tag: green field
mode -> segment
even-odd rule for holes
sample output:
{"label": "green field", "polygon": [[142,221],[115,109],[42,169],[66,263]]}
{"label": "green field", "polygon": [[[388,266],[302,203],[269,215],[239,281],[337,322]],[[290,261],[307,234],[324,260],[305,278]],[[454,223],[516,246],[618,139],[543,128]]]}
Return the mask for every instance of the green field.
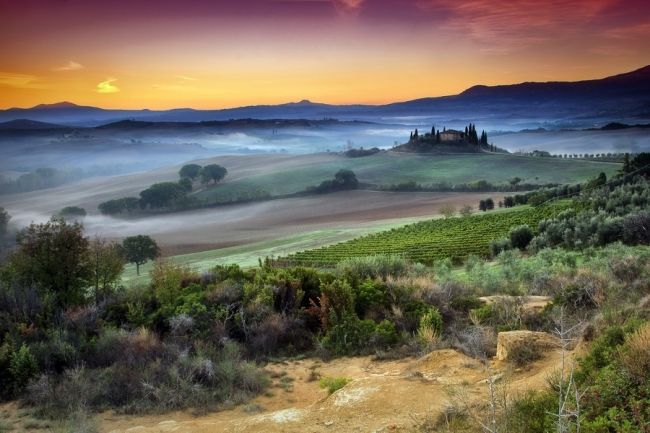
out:
{"label": "green field", "polygon": [[[426,219],[431,217],[422,217],[420,218],[405,218],[379,222],[379,223],[350,228],[321,230],[298,234],[294,236],[243,245],[174,256],[167,258],[175,263],[187,265],[199,271],[207,270],[219,264],[237,264],[243,267],[257,266],[259,258],[283,256],[297,252],[337,243],[352,239],[369,234],[388,230]],[[136,267],[130,264],[126,266],[122,276],[122,281],[129,284],[146,283],[149,279],[149,272],[152,268],[153,262],[140,266],[140,276],[136,276]]]}
{"label": "green field", "polygon": [[225,182],[219,186],[198,192],[197,197],[208,199],[230,192],[235,193],[246,191],[264,190],[272,195],[292,194],[331,178],[340,169],[344,168],[353,170],[360,182],[379,186],[414,181],[421,184],[441,183],[458,184],[485,180],[493,184],[503,184],[515,177],[521,178],[524,183],[542,184],[547,183],[578,183],[595,176],[601,171],[606,173],[609,177],[620,168],[620,164],[567,159],[530,157],[502,154],[463,154],[431,155],[386,152],[366,157],[350,158],[338,155],[323,155],[321,162],[294,166],[289,168],[275,167],[260,173]]}
{"label": "green field", "polygon": [[413,261],[431,265],[437,260],[448,259],[459,261],[470,255],[489,256],[489,242],[506,236],[511,228],[525,224],[535,229],[540,221],[551,217],[571,205],[568,200],[540,207],[519,207],[500,212],[494,212],[465,217],[424,221],[355,239],[337,244],[297,253],[281,259],[279,263],[318,266],[330,266],[350,258],[377,255],[399,255]]}

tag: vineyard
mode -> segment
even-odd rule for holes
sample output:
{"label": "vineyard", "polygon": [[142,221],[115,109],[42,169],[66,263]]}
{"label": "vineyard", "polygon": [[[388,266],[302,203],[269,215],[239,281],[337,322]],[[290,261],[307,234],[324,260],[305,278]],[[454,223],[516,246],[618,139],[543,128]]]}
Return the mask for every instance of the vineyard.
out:
{"label": "vineyard", "polygon": [[470,255],[489,256],[489,242],[506,236],[511,228],[525,224],[536,230],[539,222],[551,217],[572,205],[569,201],[534,208],[524,207],[500,212],[488,213],[466,217],[460,217],[425,221],[316,249],[300,252],[278,260],[278,262],[285,264],[320,266],[331,266],[343,260],[355,257],[378,255],[399,255],[415,262],[431,264],[439,260],[448,258],[454,261],[460,261]]}

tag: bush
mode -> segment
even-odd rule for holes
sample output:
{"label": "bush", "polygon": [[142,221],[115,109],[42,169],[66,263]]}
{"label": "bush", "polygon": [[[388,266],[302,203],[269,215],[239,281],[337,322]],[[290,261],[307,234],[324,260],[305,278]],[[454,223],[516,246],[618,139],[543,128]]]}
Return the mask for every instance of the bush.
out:
{"label": "bush", "polygon": [[522,250],[526,248],[533,238],[534,235],[532,229],[527,225],[523,225],[515,228],[510,231],[509,236],[510,242],[513,248],[517,248]]}
{"label": "bush", "polygon": [[522,343],[516,345],[512,347],[508,350],[508,360],[518,367],[523,367],[533,362],[542,358],[542,351],[537,345],[531,344]]}
{"label": "bush", "polygon": [[322,339],[321,342],[323,348],[333,355],[347,355],[366,354],[378,350],[384,350],[393,347],[399,340],[399,335],[396,330],[395,326],[392,322],[385,320],[378,324],[371,320],[360,320],[354,315],[348,315],[345,319],[330,329]]}
{"label": "bush", "polygon": [[509,238],[505,238],[490,241],[489,248],[491,257],[494,258],[498,256],[501,252],[509,250],[513,247]]}
{"label": "bush", "polygon": [[437,308],[431,307],[420,318],[418,329],[418,337],[425,342],[429,344],[435,343],[441,335],[443,323],[441,315]]}
{"label": "bush", "polygon": [[342,388],[348,383],[350,382],[350,379],[343,377],[325,377],[320,379],[319,383],[320,389],[326,389],[330,395]]}
{"label": "bush", "polygon": [[392,255],[373,255],[375,256],[360,257],[348,259],[341,262],[337,265],[337,269],[340,273],[364,279],[367,278],[381,278],[385,280],[388,276],[397,277],[406,275],[408,271],[408,263],[403,257]]}
{"label": "bush", "polygon": [[36,359],[31,352],[28,346],[22,344],[19,350],[15,351],[12,355],[10,361],[9,368],[13,381],[14,391],[19,392],[26,386],[30,379],[36,375],[39,371]]}
{"label": "bush", "polygon": [[639,383],[647,380],[650,369],[650,323],[647,323],[635,332],[627,336],[624,345],[618,350],[618,357],[622,366],[630,375],[633,379]]}

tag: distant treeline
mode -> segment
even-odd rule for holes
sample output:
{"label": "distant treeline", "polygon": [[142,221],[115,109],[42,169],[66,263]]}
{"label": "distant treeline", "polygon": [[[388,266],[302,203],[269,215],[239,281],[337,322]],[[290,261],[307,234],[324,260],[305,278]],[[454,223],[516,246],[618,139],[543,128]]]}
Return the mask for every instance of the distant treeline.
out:
{"label": "distant treeline", "polygon": [[455,184],[444,182],[428,184],[421,184],[411,181],[397,184],[383,185],[378,186],[380,191],[388,191],[410,192],[414,191],[431,192],[500,192],[526,191],[535,190],[542,188],[550,188],[555,187],[559,184],[536,184],[512,182],[505,184],[493,184],[484,180],[480,180],[475,182]]}
{"label": "distant treeline", "polygon": [[539,150],[535,150],[528,152],[521,151],[513,152],[517,155],[539,157],[570,159],[578,159],[595,160],[605,162],[612,162],[623,163],[627,158],[628,160],[638,155],[638,153],[606,153],[586,154],[588,153],[572,154],[567,153],[561,154],[553,154],[547,151]]}
{"label": "distant treeline", "polygon": [[0,178],[0,194],[6,194],[27,192],[32,191],[59,186],[64,184],[85,177],[83,169],[73,169],[59,170],[52,168],[46,167],[37,169],[31,172],[21,175],[14,180]]}
{"label": "distant treeline", "polygon": [[369,149],[365,149],[361,147],[357,149],[353,148],[348,150],[342,153],[346,156],[354,158],[357,157],[363,157],[372,155],[380,152],[380,148],[374,147]]}

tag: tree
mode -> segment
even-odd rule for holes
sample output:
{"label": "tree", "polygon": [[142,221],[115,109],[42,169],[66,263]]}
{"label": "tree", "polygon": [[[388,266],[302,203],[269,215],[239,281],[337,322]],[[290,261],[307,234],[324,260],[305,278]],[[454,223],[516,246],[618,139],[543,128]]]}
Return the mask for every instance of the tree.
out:
{"label": "tree", "polygon": [[6,235],[10,218],[11,218],[9,214],[6,212],[4,208],[0,207],[0,240],[4,239]]}
{"label": "tree", "polygon": [[484,212],[487,211],[487,205],[485,200],[480,200],[479,205],[479,210],[484,211]]}
{"label": "tree", "polygon": [[179,171],[179,175],[181,179],[187,178],[193,181],[198,177],[201,171],[202,167],[197,164],[187,164],[182,167]]}
{"label": "tree", "polygon": [[227,174],[227,169],[217,164],[211,164],[204,166],[201,170],[201,179],[202,183],[206,184],[210,182],[210,181],[214,181],[215,184],[224,178]]}
{"label": "tree", "polygon": [[140,200],[135,197],[127,197],[123,198],[111,200],[98,204],[98,208],[101,213],[105,215],[113,215],[125,212],[129,212],[134,211],[140,207]]}
{"label": "tree", "polygon": [[508,208],[509,207],[514,207],[515,205],[515,201],[514,197],[510,196],[506,196],[505,198],[504,196],[504,206]]}
{"label": "tree", "polygon": [[136,272],[139,277],[139,266],[150,260],[152,260],[159,256],[160,252],[158,245],[152,238],[146,235],[136,235],[124,239],[122,243],[122,253],[125,260],[136,265]]}
{"label": "tree", "polygon": [[532,229],[527,225],[521,225],[511,230],[509,234],[510,244],[511,242],[512,247],[522,249],[526,248],[533,238],[534,236]]}
{"label": "tree", "polygon": [[173,182],[163,182],[151,185],[149,188],[140,192],[140,203],[141,207],[160,208],[170,207],[186,196],[186,191],[180,184]]}
{"label": "tree", "polygon": [[636,155],[629,163],[629,173],[635,172],[638,174],[645,176],[650,176],[650,153],[644,152]]}
{"label": "tree", "polygon": [[344,169],[340,169],[335,175],[335,181],[341,189],[355,189],[358,185],[358,181],[355,174],[352,170]]}
{"label": "tree", "polygon": [[509,180],[510,185],[515,186],[521,182],[522,180],[522,179],[518,177],[515,177]]}
{"label": "tree", "polygon": [[182,177],[178,182],[179,185],[187,192],[191,192],[193,187],[192,182],[189,177]]}
{"label": "tree", "polygon": [[58,216],[67,219],[73,219],[85,217],[87,214],[86,210],[83,208],[75,206],[67,206],[59,211]]}
{"label": "tree", "polygon": [[485,202],[487,210],[491,210],[494,209],[494,202],[492,198],[489,198],[485,200]]}
{"label": "tree", "polygon": [[85,290],[89,282],[88,249],[88,241],[83,234],[83,227],[79,222],[69,223],[62,219],[54,218],[45,224],[32,224],[18,233],[17,238],[18,249],[10,256],[10,263],[19,280],[25,285],[34,284],[40,292],[46,295],[52,295],[57,306],[63,308],[76,305],[82,305],[86,302]]}
{"label": "tree", "polygon": [[94,288],[94,294],[96,303],[111,293],[123,270],[124,266],[124,258],[122,257],[120,245],[115,242],[108,242],[104,239],[97,237],[89,243],[89,256],[90,280]]}

